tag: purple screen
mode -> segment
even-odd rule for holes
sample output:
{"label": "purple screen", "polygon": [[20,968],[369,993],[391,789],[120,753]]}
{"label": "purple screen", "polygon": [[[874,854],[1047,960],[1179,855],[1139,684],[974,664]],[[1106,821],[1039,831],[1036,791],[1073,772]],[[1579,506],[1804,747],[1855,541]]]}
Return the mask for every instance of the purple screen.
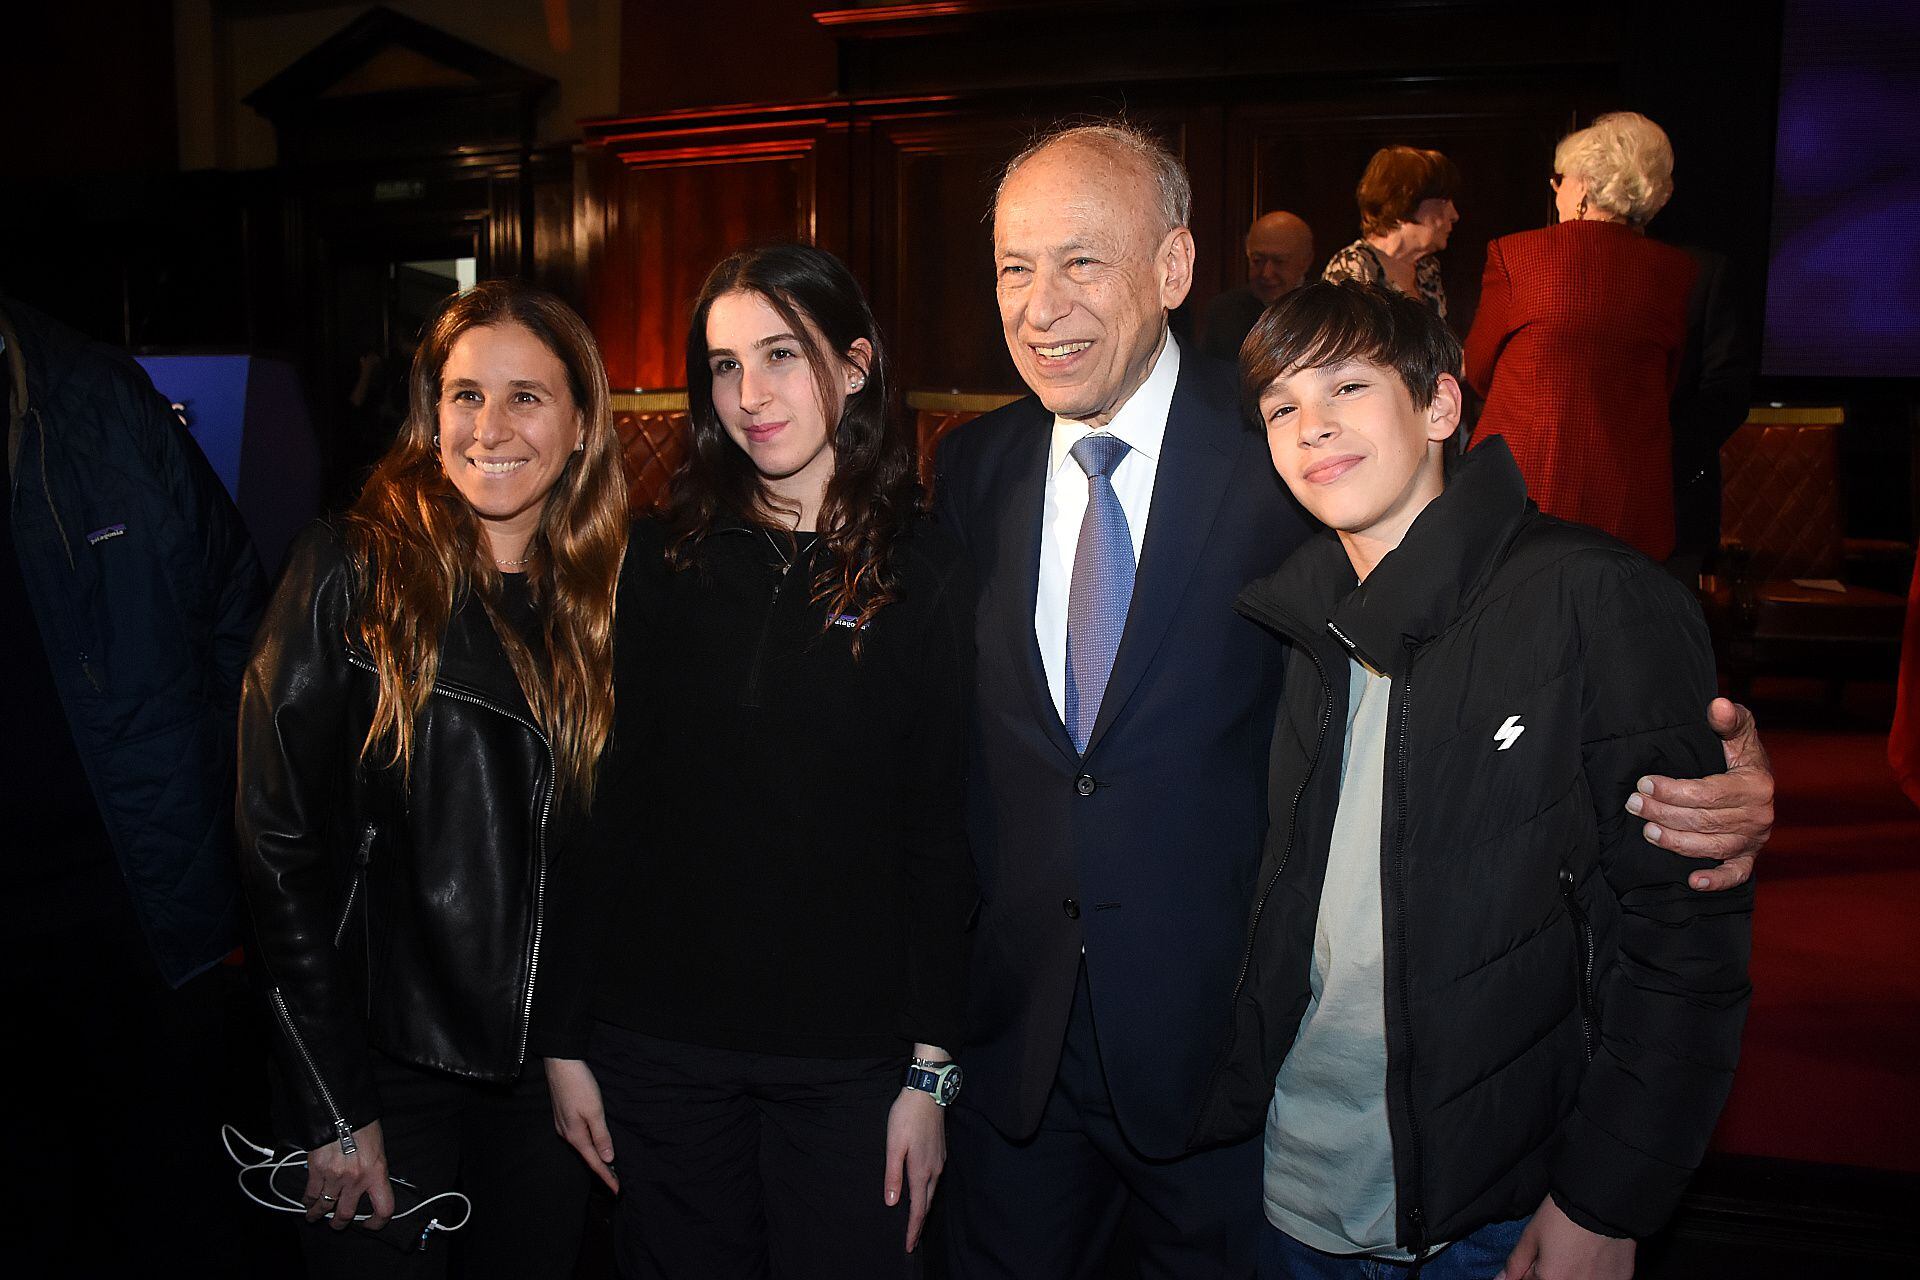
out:
{"label": "purple screen", "polygon": [[241,461],[250,359],[247,355],[169,356],[148,355],[136,357],[163,396],[182,407],[189,431],[235,501],[239,501]]}
{"label": "purple screen", "polygon": [[1763,363],[1769,376],[1920,376],[1920,4],[1910,0],[1786,0]]}

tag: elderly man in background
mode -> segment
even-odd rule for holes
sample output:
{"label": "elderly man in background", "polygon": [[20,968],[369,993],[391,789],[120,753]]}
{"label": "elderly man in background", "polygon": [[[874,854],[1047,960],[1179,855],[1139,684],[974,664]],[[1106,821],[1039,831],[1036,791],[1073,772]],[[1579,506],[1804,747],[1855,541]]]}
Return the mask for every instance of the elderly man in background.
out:
{"label": "elderly man in background", "polygon": [[[1149,1276],[1251,1276],[1261,1216],[1261,1138],[1189,1152],[1199,1102],[1224,1039],[1269,808],[1264,774],[1279,685],[1280,647],[1231,608],[1243,584],[1284,559],[1310,527],[1272,474],[1261,435],[1246,427],[1231,366],[1182,350],[1167,324],[1191,284],[1190,188],[1182,165],[1149,134],[1108,122],[1052,132],[1010,163],[995,198],[993,233],[999,310],[1011,356],[1033,395],[950,434],[937,455],[939,514],[967,550],[980,585],[968,827],[982,893],[973,953],[967,1083],[949,1120],[949,1259],[956,1278],[1097,1276],[1123,1222]],[[1645,799],[1668,847],[1737,860],[1703,874],[1726,886],[1743,880],[1769,824],[1770,774],[1755,771],[1676,785],[1696,811],[1668,808],[1666,790]],[[1759,750],[1748,719],[1729,752]]]}
{"label": "elderly man in background", "polygon": [[1311,227],[1294,213],[1275,210],[1262,215],[1249,227],[1245,242],[1248,278],[1246,284],[1226,291],[1215,297],[1206,310],[1202,348],[1211,357],[1234,361],[1245,336],[1264,309],[1302,284],[1315,255]]}

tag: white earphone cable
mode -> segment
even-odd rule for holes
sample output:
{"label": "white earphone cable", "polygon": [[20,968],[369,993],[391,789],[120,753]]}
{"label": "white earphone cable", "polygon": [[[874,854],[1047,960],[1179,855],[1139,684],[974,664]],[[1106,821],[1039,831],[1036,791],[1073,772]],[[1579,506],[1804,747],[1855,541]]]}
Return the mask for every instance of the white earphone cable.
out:
{"label": "white earphone cable", "polygon": [[[221,1128],[222,1142],[239,1169],[236,1180],[243,1193],[257,1204],[274,1211],[305,1214],[309,1207],[296,1195],[291,1195],[276,1183],[282,1171],[291,1169],[306,1170],[308,1151],[296,1148],[282,1155],[249,1139],[230,1123]],[[422,1211],[442,1200],[459,1202],[459,1220],[449,1223],[432,1216],[421,1230],[422,1243],[433,1230],[448,1232],[462,1229],[472,1217],[471,1200],[461,1192],[447,1191],[427,1198],[408,1209],[393,1215],[394,1222]],[[265,1197],[249,1182],[260,1182],[264,1171]],[[395,1176],[391,1182],[412,1188],[414,1184]],[[254,1160],[236,1148],[236,1144],[259,1158]],[[372,1215],[356,1213],[354,1221],[363,1221]]]}

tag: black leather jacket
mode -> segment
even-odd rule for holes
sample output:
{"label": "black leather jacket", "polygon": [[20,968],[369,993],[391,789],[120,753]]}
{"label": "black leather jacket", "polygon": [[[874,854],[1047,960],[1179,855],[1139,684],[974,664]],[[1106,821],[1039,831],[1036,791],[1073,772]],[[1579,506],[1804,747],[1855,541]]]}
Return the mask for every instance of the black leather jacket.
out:
{"label": "black leather jacket", "polygon": [[436,686],[415,723],[411,786],[375,755],[359,758],[377,696],[371,660],[347,635],[355,579],[340,534],[322,523],[301,534],[266,615],[245,677],[239,717],[238,831],[255,950],[264,975],[285,1073],[299,1105],[299,1137],[310,1146],[348,1136],[380,1115],[367,1061],[370,1047],[412,1063],[479,1080],[511,1081],[524,1063],[537,970],[554,789],[553,759],[483,609],[469,598],[449,623]]}

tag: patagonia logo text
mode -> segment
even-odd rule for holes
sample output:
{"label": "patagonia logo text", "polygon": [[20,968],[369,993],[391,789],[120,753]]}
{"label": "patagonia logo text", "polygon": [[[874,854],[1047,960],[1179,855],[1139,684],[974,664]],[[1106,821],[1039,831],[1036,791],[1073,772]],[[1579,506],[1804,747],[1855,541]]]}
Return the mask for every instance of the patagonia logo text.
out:
{"label": "patagonia logo text", "polygon": [[123,536],[126,532],[126,525],[122,523],[116,523],[88,533],[87,538],[89,545],[97,545],[112,538]]}
{"label": "patagonia logo text", "polygon": [[868,624],[861,624],[857,615],[849,614],[838,614],[831,621],[831,625],[839,627],[865,629]]}

